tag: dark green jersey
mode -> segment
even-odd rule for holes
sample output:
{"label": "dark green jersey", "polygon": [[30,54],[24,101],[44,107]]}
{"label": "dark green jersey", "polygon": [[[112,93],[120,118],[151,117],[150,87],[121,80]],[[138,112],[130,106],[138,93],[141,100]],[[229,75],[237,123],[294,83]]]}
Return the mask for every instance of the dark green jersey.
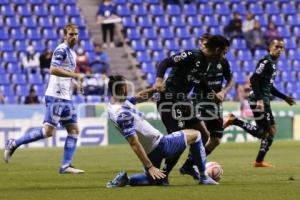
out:
{"label": "dark green jersey", "polygon": [[263,99],[265,103],[269,103],[272,91],[273,83],[275,79],[277,72],[276,60],[274,59],[269,55],[267,55],[259,61],[256,67],[256,69],[254,73],[251,78],[250,78],[253,91],[250,96],[250,100],[254,100],[255,101],[261,99]]}
{"label": "dark green jersey", "polygon": [[172,68],[170,73],[166,81],[166,92],[176,94],[181,93],[188,94],[191,90],[194,84],[200,82],[201,77],[203,76],[207,68],[207,62],[205,57],[202,51],[198,49],[193,50],[187,50],[172,56]]}
{"label": "dark green jersey", "polygon": [[217,93],[221,91],[223,84],[224,78],[226,81],[230,81],[232,77],[232,74],[230,69],[230,65],[227,60],[228,59],[222,59],[220,62],[216,63],[209,63],[208,67],[205,73],[205,80],[207,83],[208,87],[204,86],[203,88],[203,83],[197,84],[195,84],[194,93],[196,100],[201,101],[211,101],[213,96],[208,88],[212,89],[215,93]]}

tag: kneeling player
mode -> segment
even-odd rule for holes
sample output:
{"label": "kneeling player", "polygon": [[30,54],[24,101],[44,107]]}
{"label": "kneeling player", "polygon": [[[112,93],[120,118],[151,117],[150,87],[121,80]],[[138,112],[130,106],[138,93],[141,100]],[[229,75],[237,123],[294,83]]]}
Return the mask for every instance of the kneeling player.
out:
{"label": "kneeling player", "polygon": [[143,114],[135,109],[134,104],[150,98],[156,90],[151,88],[140,92],[133,97],[127,97],[127,87],[125,80],[122,76],[111,76],[109,81],[108,88],[112,95],[112,100],[108,107],[108,116],[115,124],[122,134],[127,140],[133,150],[144,166],[145,173],[135,175],[128,177],[125,172],[120,172],[115,179],[107,183],[107,187],[119,187],[127,185],[137,186],[154,185],[168,185],[168,181],[165,174],[159,169],[163,159],[181,155],[185,149],[187,145],[190,145],[190,150],[192,154],[200,173],[199,184],[205,184],[212,185],[219,184],[205,174],[205,169],[206,159],[205,150],[202,143],[200,132],[192,129],[187,129],[170,134],[165,136],[162,134],[143,118]]}

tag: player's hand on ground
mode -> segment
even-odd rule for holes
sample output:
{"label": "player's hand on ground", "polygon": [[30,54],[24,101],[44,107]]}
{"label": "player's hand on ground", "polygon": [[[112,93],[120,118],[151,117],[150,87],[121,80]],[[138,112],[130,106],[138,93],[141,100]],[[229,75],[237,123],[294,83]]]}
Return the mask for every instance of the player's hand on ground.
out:
{"label": "player's hand on ground", "polygon": [[291,106],[296,104],[295,98],[294,98],[290,96],[289,96],[285,98],[285,101]]}
{"label": "player's hand on ground", "polygon": [[264,111],[264,104],[263,100],[258,100],[256,104],[256,110],[262,112]]}
{"label": "player's hand on ground", "polygon": [[153,166],[148,169],[148,173],[149,173],[153,180],[165,178],[166,176],[163,171]]}

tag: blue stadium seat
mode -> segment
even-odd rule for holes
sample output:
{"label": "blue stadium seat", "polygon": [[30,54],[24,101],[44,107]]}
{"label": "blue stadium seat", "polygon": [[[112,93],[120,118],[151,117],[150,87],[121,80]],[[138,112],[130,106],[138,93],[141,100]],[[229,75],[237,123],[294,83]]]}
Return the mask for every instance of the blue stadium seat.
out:
{"label": "blue stadium seat", "polygon": [[285,25],[285,21],[284,20],[281,16],[282,15],[270,15],[271,22],[272,20],[276,26],[281,26]]}
{"label": "blue stadium seat", "polygon": [[3,59],[2,61],[6,62],[15,63],[19,60],[17,60],[16,52],[3,52]]}
{"label": "blue stadium seat", "polygon": [[169,23],[165,16],[157,16],[156,18],[155,16],[154,22],[156,26],[160,28],[164,28],[169,26]]}
{"label": "blue stadium seat", "polygon": [[129,28],[136,28],[136,26],[137,26],[135,21],[132,16],[128,16],[130,17],[123,17],[122,20],[124,27]]}
{"label": "blue stadium seat", "polygon": [[17,17],[7,17],[5,20],[6,25],[11,28],[16,28],[20,27],[19,18]]}
{"label": "blue stadium seat", "polygon": [[94,47],[92,43],[90,42],[92,41],[86,40],[88,41],[82,40],[80,42],[82,48],[86,51],[94,51]]}
{"label": "blue stadium seat", "polygon": [[140,5],[134,5],[133,7],[132,14],[136,16],[145,16],[147,15],[147,11],[145,7],[146,6]]}
{"label": "blue stadium seat", "polygon": [[[293,60],[292,65],[293,69],[298,72],[300,72],[300,61],[298,60]],[[298,78],[300,82],[300,75],[299,77],[300,74],[298,74]]]}
{"label": "blue stadium seat", "polygon": [[183,9],[183,14],[187,16],[196,16],[198,13],[196,6],[192,4],[184,4]]}
{"label": "blue stadium seat", "polygon": [[193,33],[194,37],[199,38],[205,33],[208,32],[206,30],[206,26],[201,26],[203,27],[199,27],[193,28]]}
{"label": "blue stadium seat", "polygon": [[12,79],[11,79],[13,84],[18,84],[22,85],[23,84],[27,84],[26,76],[22,74],[14,74],[12,75]]}
{"label": "blue stadium seat", "polygon": [[31,28],[33,29],[27,29],[26,33],[26,37],[31,40],[39,40],[41,39],[40,30],[35,28]]}
{"label": "blue stadium seat", "polygon": [[154,16],[160,16],[164,15],[164,12],[161,6],[160,5],[152,4],[151,6],[150,4],[149,13],[150,14]]}
{"label": "blue stadium seat", "polygon": [[123,5],[117,5],[116,10],[117,14],[122,17],[126,16],[127,17],[131,15],[131,12],[127,4]]}
{"label": "blue stadium seat", "polygon": [[154,51],[153,53],[153,57],[152,58],[155,63],[156,61],[156,63],[161,61],[165,59],[166,57],[165,53],[162,51]]}
{"label": "blue stadium seat", "polygon": [[68,23],[68,20],[64,17],[55,17],[54,20],[54,24],[56,27],[61,29],[62,28]]}
{"label": "blue stadium seat", "polygon": [[7,73],[14,74],[22,74],[23,72],[22,68],[18,65],[20,64],[10,63],[8,63],[7,66]]}
{"label": "blue stadium seat", "polygon": [[33,5],[39,5],[43,4],[44,0],[28,0],[28,4],[29,3]]}
{"label": "blue stadium seat", "polygon": [[217,16],[205,16],[204,19],[204,25],[209,26],[219,26],[219,22],[218,21]]}
{"label": "blue stadium seat", "polygon": [[16,95],[21,96],[27,96],[29,94],[30,86],[31,85],[17,85],[16,88]]}
{"label": "blue stadium seat", "polygon": [[227,16],[220,16],[220,25],[221,25],[225,26],[229,24],[230,18]]}
{"label": "blue stadium seat", "polygon": [[39,27],[44,28],[53,28],[53,22],[52,18],[44,17],[40,17],[38,21],[38,23]]}
{"label": "blue stadium seat", "polygon": [[223,4],[224,3],[220,4],[216,4],[215,7],[215,14],[222,15],[228,15],[230,14],[230,10],[227,4]]}
{"label": "blue stadium seat", "polygon": [[146,0],[144,1],[150,4],[159,4],[160,2],[160,0]]}
{"label": "blue stadium seat", "polygon": [[37,84],[39,85],[35,85],[33,86],[36,91],[36,94],[39,96],[44,96],[45,94],[45,86],[42,84]]}
{"label": "blue stadium seat", "polygon": [[41,52],[45,50],[45,44],[44,40],[36,40],[32,41],[33,46],[35,47],[35,51],[37,52]]}
{"label": "blue stadium seat", "polygon": [[151,62],[150,56],[148,52],[146,51],[138,51],[137,54],[137,59],[140,63],[145,62],[146,63]]}
{"label": "blue stadium seat", "polygon": [[122,4],[126,4],[127,2],[127,0],[113,0],[113,2],[117,5]]}
{"label": "blue stadium seat", "polygon": [[188,24],[193,27],[199,27],[203,25],[201,19],[200,20],[199,16],[195,15],[196,16],[189,16],[187,19]]}
{"label": "blue stadium seat", "polygon": [[44,84],[42,76],[39,74],[29,74],[28,77],[28,82],[29,84],[38,85]]}
{"label": "blue stadium seat", "polygon": [[256,3],[251,3],[249,6],[249,11],[255,15],[260,15],[264,13],[263,9],[261,5]]}
{"label": "blue stadium seat", "polygon": [[[80,29],[85,27],[85,24],[83,18],[82,18],[79,16],[73,16],[70,18],[70,22],[76,24]],[[67,19],[65,16],[65,20],[67,23]]]}
{"label": "blue stadium seat", "polygon": [[144,73],[155,73],[156,71],[154,64],[150,62],[151,63],[144,63],[146,62],[142,63],[141,67]]}
{"label": "blue stadium seat", "polygon": [[183,17],[179,16],[175,16],[171,17],[171,24],[175,27],[185,27],[186,25],[185,21],[184,21]]}
{"label": "blue stadium seat", "polygon": [[265,12],[269,14],[279,14],[280,11],[279,10],[277,3],[273,2],[271,3],[267,3],[265,6]]}
{"label": "blue stadium seat", "polygon": [[68,15],[72,17],[78,17],[80,16],[80,12],[78,7],[75,5],[67,5],[65,8],[65,10],[67,14]]}
{"label": "blue stadium seat", "polygon": [[5,104],[17,104],[18,102],[18,97],[14,96],[7,96],[6,98],[5,96],[4,102],[5,100]]}
{"label": "blue stadium seat", "polygon": [[287,66],[290,66],[290,61],[286,60],[284,60],[280,59],[277,64],[279,71],[283,71],[288,70]]}
{"label": "blue stadium seat", "polygon": [[204,15],[212,15],[213,13],[213,9],[211,5],[209,4],[200,4],[199,9],[199,14]]}
{"label": "blue stadium seat", "polygon": [[17,13],[21,16],[26,17],[30,17],[32,15],[31,8],[30,10],[29,6],[25,5],[19,5],[21,6],[17,6]]}
{"label": "blue stadium seat", "polygon": [[0,85],[0,91],[2,91],[4,96],[14,96],[15,94],[14,93],[13,86],[11,85]]}
{"label": "blue stadium seat", "polygon": [[179,6],[179,5],[174,4],[170,4],[168,5],[167,5],[166,9],[166,13],[171,16],[177,16],[181,14],[181,10]]}
{"label": "blue stadium seat", "polygon": [[143,2],[143,0],[128,0],[129,3],[134,4],[142,4]]}
{"label": "blue stadium seat", "polygon": [[210,33],[214,35],[223,35],[223,27],[221,26],[214,26],[216,27],[211,27],[210,29]]}
{"label": "blue stadium seat", "polygon": [[0,74],[0,85],[9,85],[10,83],[9,75],[7,74],[3,74],[5,75]]}
{"label": "blue stadium seat", "polygon": [[141,37],[139,30],[138,30],[135,28],[129,29],[129,27],[126,31],[127,33],[127,37],[132,40],[139,40]]}
{"label": "blue stadium seat", "polygon": [[148,17],[138,17],[138,25],[143,28],[149,28],[153,26],[153,25],[150,18]]}
{"label": "blue stadium seat", "polygon": [[148,73],[147,76],[147,81],[149,85],[153,85],[155,81],[156,76],[153,74]]}
{"label": "blue stadium seat", "polygon": [[6,40],[2,41],[0,39],[0,51],[10,52],[14,51],[13,45],[12,45],[10,40]]}
{"label": "blue stadium seat", "polygon": [[9,39],[8,31],[4,28],[0,27],[0,40],[5,40]]}
{"label": "blue stadium seat", "polygon": [[0,7],[1,15],[8,17],[13,17],[15,15],[13,10],[12,5],[4,5]]}
{"label": "blue stadium seat", "polygon": [[243,61],[248,60],[246,61],[252,60],[252,56],[250,52],[251,51],[245,50],[238,50],[237,57],[239,60],[245,60]]}
{"label": "blue stadium seat", "polygon": [[232,40],[232,45],[231,43],[232,47],[232,48],[245,50],[246,49],[247,49],[246,43],[244,39],[240,39],[236,38]]}
{"label": "blue stadium seat", "polygon": [[145,44],[144,46],[144,41],[143,43],[140,39],[139,41],[131,41],[131,44],[134,50],[137,51],[145,51],[146,49]]}
{"label": "blue stadium seat", "polygon": [[281,7],[281,13],[286,14],[294,14],[296,13],[296,9],[293,3],[289,2],[290,3],[285,3],[281,5],[282,9]]}
{"label": "blue stadium seat", "polygon": [[173,39],[174,37],[174,32],[170,29],[172,28],[163,28],[161,29],[160,30],[160,36],[164,39]]}
{"label": "blue stadium seat", "polygon": [[255,16],[255,19],[258,20],[261,26],[267,26],[268,24],[268,20],[269,22],[268,18],[269,17],[265,15],[261,15],[259,16]]}
{"label": "blue stadium seat", "polygon": [[247,60],[249,61],[244,61],[243,64],[243,70],[241,71],[246,72],[253,72],[255,69],[256,64],[251,60]]}
{"label": "blue stadium seat", "polygon": [[[300,52],[298,51],[293,50],[295,49],[290,49],[289,51],[288,49],[287,55],[287,57],[288,59],[299,60],[300,56]],[[287,49],[289,48],[285,48]]]}
{"label": "blue stadium seat", "polygon": [[57,39],[58,36],[55,30],[51,29],[46,28],[48,29],[43,29],[42,31],[42,35],[44,39],[54,40]]}
{"label": "blue stadium seat", "polygon": [[33,8],[33,12],[34,12],[36,16],[41,17],[45,17],[49,15],[48,11],[46,7],[46,5],[35,5]]}
{"label": "blue stadium seat", "polygon": [[184,39],[188,39],[190,38],[190,34],[187,27],[183,27],[185,28],[177,28],[175,32],[177,38]]}
{"label": "blue stadium seat", "polygon": [[281,37],[288,38],[291,36],[290,29],[290,27],[288,26],[282,26],[284,27],[279,27],[277,28]]}
{"label": "blue stadium seat", "polygon": [[191,39],[185,39],[181,41],[181,45],[183,49],[194,49],[196,46],[193,40]]}
{"label": "blue stadium seat", "polygon": [[5,66],[0,66],[0,75],[3,75],[7,73],[5,68],[3,67]]}
{"label": "blue stadium seat", "polygon": [[266,54],[267,56],[267,51],[265,50],[261,50],[257,49],[256,51],[255,49],[254,56],[256,59],[259,59],[265,56]]}
{"label": "blue stadium seat", "polygon": [[284,39],[285,43],[285,48],[288,49],[293,49],[297,48],[296,41],[292,38],[286,38]]}
{"label": "blue stadium seat", "polygon": [[74,103],[79,104],[80,103],[84,103],[85,101],[85,96],[81,95],[73,95],[72,99]]}
{"label": "blue stadium seat", "polygon": [[235,11],[240,13],[244,15],[245,13],[246,15],[247,10],[245,4],[244,4],[240,2],[235,2],[237,3],[233,3],[232,6],[232,11]]}
{"label": "blue stadium seat", "polygon": [[65,13],[61,5],[50,5],[49,10],[49,14],[50,12],[52,16],[57,17],[62,17],[66,14]]}
{"label": "blue stadium seat", "polygon": [[36,18],[32,17],[25,17],[22,19],[23,25],[27,28],[35,28],[37,27],[37,23]]}
{"label": "blue stadium seat", "polygon": [[175,51],[178,52],[180,48],[177,42],[173,39],[169,40],[165,40],[165,48],[166,48],[171,51]]}
{"label": "blue stadium seat", "polygon": [[148,40],[150,40],[157,39],[158,36],[157,35],[156,29],[152,28],[145,28],[147,29],[143,29],[143,37],[144,37]]}
{"label": "blue stadium seat", "polygon": [[287,24],[291,26],[300,26],[300,19],[299,18],[294,16],[295,15],[287,15]]}
{"label": "blue stadium seat", "polygon": [[17,5],[25,5],[26,4],[26,0],[12,0],[12,4],[13,3]]}
{"label": "blue stadium seat", "polygon": [[160,51],[164,48],[163,47],[160,41],[156,40],[148,40],[148,44],[147,46],[150,50],[155,51]]}
{"label": "blue stadium seat", "polygon": [[65,0],[62,2],[66,5],[76,5],[76,0]]}

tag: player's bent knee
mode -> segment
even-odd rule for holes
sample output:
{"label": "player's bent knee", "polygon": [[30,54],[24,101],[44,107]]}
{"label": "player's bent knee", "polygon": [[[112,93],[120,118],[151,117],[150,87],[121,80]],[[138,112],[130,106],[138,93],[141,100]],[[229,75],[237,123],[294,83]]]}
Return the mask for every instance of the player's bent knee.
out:
{"label": "player's bent knee", "polygon": [[50,125],[45,125],[43,129],[45,129],[43,131],[45,136],[48,137],[52,137],[54,135],[55,131],[55,127],[49,126]]}
{"label": "player's bent knee", "polygon": [[199,131],[192,129],[185,129],[184,132],[186,136],[187,143],[188,145],[196,142],[200,140],[201,139],[201,135]]}

